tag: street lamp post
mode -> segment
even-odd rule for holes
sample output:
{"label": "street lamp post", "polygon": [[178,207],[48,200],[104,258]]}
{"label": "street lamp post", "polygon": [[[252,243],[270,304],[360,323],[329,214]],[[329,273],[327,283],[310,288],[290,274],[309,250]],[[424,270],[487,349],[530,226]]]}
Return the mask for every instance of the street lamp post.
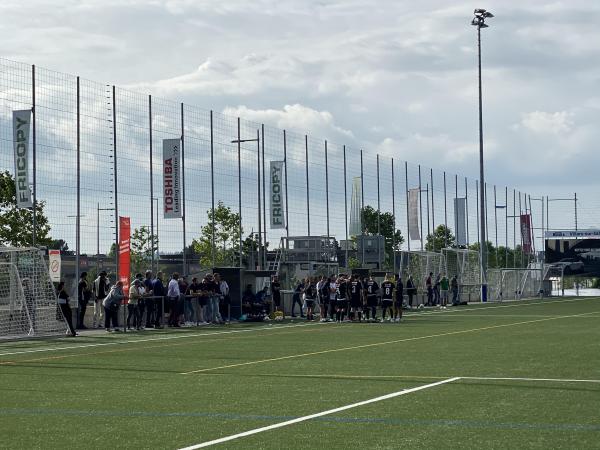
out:
{"label": "street lamp post", "polygon": [[480,248],[481,270],[481,300],[486,302],[487,298],[486,271],[487,265],[486,253],[485,202],[485,186],[484,171],[483,148],[483,132],[482,109],[482,88],[481,65],[481,29],[489,26],[485,23],[485,19],[494,17],[493,14],[483,9],[474,9],[474,17],[470,25],[477,26],[478,50],[478,82],[479,104],[479,135],[480,157],[480,181],[479,185],[480,191]]}

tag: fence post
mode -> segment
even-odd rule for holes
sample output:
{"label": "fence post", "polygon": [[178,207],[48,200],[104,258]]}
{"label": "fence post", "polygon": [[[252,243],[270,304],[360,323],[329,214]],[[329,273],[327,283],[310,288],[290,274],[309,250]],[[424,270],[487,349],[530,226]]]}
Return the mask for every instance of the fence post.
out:
{"label": "fence post", "polygon": [[376,158],[377,164],[376,169],[377,167],[377,232],[378,234],[377,239],[378,245],[377,243],[378,249],[378,269],[381,270],[381,253],[380,238],[381,234],[380,225],[380,218],[381,214],[380,203],[380,187],[379,164],[379,155],[378,153]]}
{"label": "fence post", "polygon": [[361,259],[361,267],[364,267],[365,247],[365,234],[364,211],[365,206],[364,203],[364,184],[363,161],[363,151],[361,148],[360,153],[360,158],[361,180],[361,254],[362,252]]}
{"label": "fence post", "polygon": [[468,247],[470,242],[469,231],[469,224],[468,203],[468,190],[467,179],[465,176],[465,205],[466,225],[466,237],[467,247]]}
{"label": "fence post", "polygon": [[[113,84],[112,89],[112,102],[113,136],[113,170],[114,174],[115,212],[115,283],[119,281],[119,228],[118,195],[118,175],[117,152],[117,141],[116,118],[116,88]],[[123,310],[123,331],[126,331],[126,308],[124,305]]]}
{"label": "fence post", "polygon": [[287,141],[286,130],[283,130],[284,157],[284,162],[285,176],[284,180],[285,196],[285,202],[286,236],[288,239],[288,246],[289,244],[289,217],[288,186],[288,177],[287,154]]}
{"label": "fence post", "polygon": [[263,266],[262,255],[262,233],[261,200],[261,156],[260,146],[261,142],[260,131],[261,130],[257,129],[257,190],[258,196],[257,200],[258,222],[258,269],[261,270]]}
{"label": "fence post", "polygon": [[345,246],[345,267],[348,268],[348,216],[347,193],[347,178],[346,155],[346,147],[344,144],[343,149],[343,164],[344,180],[345,214],[345,237],[346,241]]}
{"label": "fence post", "polygon": [[33,177],[32,181],[33,185],[33,194],[32,192],[33,199],[32,220],[33,224],[32,237],[32,246],[36,247],[36,223],[37,219],[36,215],[37,199],[37,152],[36,129],[37,131],[36,122],[37,113],[36,102],[36,76],[35,65],[32,65],[32,110],[33,114],[32,123],[32,159]]}
{"label": "fence post", "polygon": [[184,119],[184,105],[185,104],[181,103],[181,155],[182,187],[182,221],[183,241],[182,264],[183,268],[182,273],[183,276],[187,274],[186,255],[186,207],[185,170],[185,142]]}
{"label": "fence post", "polygon": [[77,307],[78,314],[77,323],[80,323],[80,315],[79,290],[78,286],[80,274],[80,254],[81,250],[80,245],[80,218],[81,208],[80,196],[81,180],[80,173],[81,169],[80,160],[80,83],[80,77],[77,75],[76,86],[76,157],[77,171],[76,178],[77,188],[76,197],[77,195],[76,204],[76,240],[75,283],[77,287],[76,294],[78,309]]}
{"label": "fence post", "polygon": [[158,266],[156,272],[154,267],[155,259],[155,240],[156,240],[154,232],[154,198],[153,175],[153,135],[152,112],[152,97],[150,94],[148,98],[149,126],[149,158],[150,188],[150,192],[151,234],[151,269],[154,273],[158,272]]}
{"label": "fence post", "polygon": [[[327,246],[329,246],[330,231],[329,212],[329,190],[328,167],[328,147],[327,140],[325,140],[324,152],[325,160],[326,187],[326,215],[327,237],[328,239]],[[286,191],[287,194],[287,188]]]}
{"label": "fence post", "polygon": [[396,261],[395,252],[396,244],[395,240],[396,222],[395,196],[395,188],[394,165],[394,160],[392,156],[391,161],[391,170],[392,192],[392,214],[393,218],[392,233],[392,248],[393,270],[395,276],[396,274]]}
{"label": "fence post", "polygon": [[407,162],[406,160],[404,164],[405,168],[405,184],[406,204],[406,208],[407,230],[407,240],[408,250],[410,253],[411,247],[410,227],[409,206],[409,200],[408,177],[408,167]]}
{"label": "fence post", "polygon": [[444,203],[444,219],[445,229],[446,227],[445,233],[444,246],[448,248],[448,231],[447,210],[447,192],[446,177],[446,173],[444,170],[443,175],[443,181]]}
{"label": "fence post", "polygon": [[266,211],[266,191],[265,180],[266,176],[265,165],[265,129],[264,124],[261,124],[261,133],[262,139],[261,143],[262,149],[262,178],[263,196],[262,200],[263,204],[263,229],[264,237],[263,260],[263,268],[267,269],[267,257],[266,253],[267,239]]}
{"label": "fence post", "polygon": [[240,116],[237,119],[237,139],[238,161],[238,203],[239,225],[238,234],[239,232],[239,264],[240,270],[243,266],[242,243],[242,213],[241,180],[241,133]]}
{"label": "fence post", "polygon": [[420,242],[420,248],[422,252],[423,250],[423,230],[422,209],[422,192],[421,171],[421,167],[419,163],[418,168],[418,173],[419,195],[419,214]]}
{"label": "fence post", "polygon": [[311,234],[310,227],[310,206],[309,183],[309,162],[308,141],[308,137],[309,136],[305,135],[305,163],[306,185],[307,211],[307,226],[308,236],[312,235]]}
{"label": "fence post", "polygon": [[[431,202],[432,224],[432,234],[435,234],[435,218],[434,197],[434,187],[433,170],[434,169],[430,168],[430,173],[431,195]],[[435,250],[435,239],[434,241],[434,252]]]}
{"label": "fence post", "polygon": [[212,267],[214,270],[215,266],[216,251],[215,242],[215,200],[214,177],[214,147],[213,124],[213,112],[211,109],[210,114],[210,150],[211,172],[211,224],[212,228],[211,249]]}

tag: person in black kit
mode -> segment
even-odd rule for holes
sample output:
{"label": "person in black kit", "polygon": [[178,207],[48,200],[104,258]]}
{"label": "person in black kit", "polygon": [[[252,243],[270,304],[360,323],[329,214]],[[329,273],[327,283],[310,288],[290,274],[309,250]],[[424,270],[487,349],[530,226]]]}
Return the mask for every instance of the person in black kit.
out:
{"label": "person in black kit", "polygon": [[394,284],[390,279],[389,275],[386,274],[385,279],[381,286],[382,292],[382,317],[381,322],[383,323],[386,318],[386,312],[389,308],[390,317],[389,318],[390,323],[393,319],[393,310],[392,312]]}
{"label": "person in black kit", "polygon": [[336,320],[339,324],[344,321],[345,315],[347,309],[348,303],[348,288],[349,286],[346,279],[344,274],[340,274],[337,279],[336,298]]}
{"label": "person in black kit", "polygon": [[280,311],[281,309],[281,285],[280,283],[277,275],[275,275],[272,280],[271,283],[271,293],[275,311]]}
{"label": "person in black kit", "polygon": [[92,292],[90,287],[87,281],[87,272],[82,272],[80,276],[78,287],[78,302],[77,329],[87,329],[84,323],[85,315],[88,303],[92,296]]}
{"label": "person in black kit", "polygon": [[320,283],[320,313],[321,317],[320,322],[327,322],[332,320],[332,316],[328,317],[328,311],[330,303],[330,290],[331,278],[329,277],[325,279]]}
{"label": "person in black kit", "polygon": [[350,284],[350,298],[351,314],[353,314],[353,319],[360,322],[362,319],[362,305],[363,287],[358,274],[355,274]]}
{"label": "person in black kit", "polygon": [[144,303],[146,312],[146,328],[150,328],[154,322],[155,318],[155,310],[156,312],[155,303],[155,299],[150,296],[154,295],[153,293],[153,286],[152,271],[149,270],[145,272],[145,278],[143,282],[145,288],[146,294],[149,298],[144,299]]}
{"label": "person in black kit", "polygon": [[304,314],[302,310],[302,304],[301,297],[304,292],[305,287],[305,283],[302,279],[296,287],[294,291],[292,303],[291,317],[296,317],[295,312],[294,314],[295,309],[295,305],[298,304],[299,305],[300,313],[301,317],[304,318]]}
{"label": "person in black kit", "polygon": [[72,322],[72,311],[69,305],[69,296],[65,289],[65,282],[61,281],[58,285],[57,289],[58,293],[58,303],[61,311],[67,323],[69,330],[67,333],[73,336],[77,335]]}
{"label": "person in black kit", "polygon": [[377,321],[376,315],[377,307],[377,294],[379,290],[379,286],[372,276],[370,276],[364,287],[365,289],[367,300],[366,319],[369,320],[369,309],[372,316],[370,321]]}
{"label": "person in black kit", "polygon": [[404,290],[404,286],[400,273],[398,279],[396,283],[396,287],[394,307],[394,322],[400,322],[402,315],[403,300]]}
{"label": "person in black kit", "polygon": [[317,295],[316,281],[315,278],[307,278],[307,284],[305,290],[305,300],[306,304],[307,312],[306,316],[308,321],[313,321],[314,317],[313,313]]}
{"label": "person in black kit", "polygon": [[164,286],[162,281],[163,273],[159,271],[156,276],[152,281],[152,291],[155,298],[154,305],[154,313],[153,317],[154,321],[154,327],[158,329],[162,328],[163,310],[163,299],[166,294]]}
{"label": "person in black kit", "polygon": [[417,292],[414,282],[411,275],[410,274],[406,283],[406,289],[408,297],[408,307],[412,309],[412,301],[413,297]]}

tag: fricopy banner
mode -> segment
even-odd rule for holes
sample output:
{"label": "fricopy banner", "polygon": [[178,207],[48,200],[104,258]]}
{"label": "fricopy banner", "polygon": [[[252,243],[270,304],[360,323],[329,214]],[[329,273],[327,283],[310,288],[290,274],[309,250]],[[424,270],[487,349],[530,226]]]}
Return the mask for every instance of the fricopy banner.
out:
{"label": "fricopy banner", "polygon": [[123,293],[127,296],[129,291],[130,265],[130,234],[131,230],[129,217],[123,217],[119,216],[119,272],[118,276],[119,280],[123,282]]}
{"label": "fricopy banner", "polygon": [[17,206],[20,208],[33,208],[31,191],[29,184],[29,133],[31,121],[31,110],[18,110],[13,112],[13,134],[14,154],[15,176],[15,182]]}
{"label": "fricopy banner", "polygon": [[163,142],[163,210],[165,219],[178,218],[182,218],[181,191],[181,172],[180,168],[181,164],[181,152],[180,139],[165,139]]}
{"label": "fricopy banner", "polygon": [[409,230],[409,238],[412,240],[421,240],[419,225],[419,202],[420,188],[415,188],[408,191],[408,212],[409,218],[408,222]]}
{"label": "fricopy banner", "polygon": [[270,227],[272,229],[279,229],[286,228],[285,215],[285,196],[283,180],[283,173],[284,161],[270,161]]}

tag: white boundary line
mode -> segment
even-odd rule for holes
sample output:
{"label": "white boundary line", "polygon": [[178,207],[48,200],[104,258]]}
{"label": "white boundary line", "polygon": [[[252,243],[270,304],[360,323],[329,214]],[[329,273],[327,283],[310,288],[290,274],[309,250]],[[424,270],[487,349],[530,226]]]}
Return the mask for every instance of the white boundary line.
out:
{"label": "white boundary line", "polygon": [[459,379],[472,380],[480,380],[503,381],[523,381],[546,382],[576,383],[596,383],[600,384],[600,380],[588,379],[571,379],[549,378],[540,378],[518,377],[476,377],[464,376]]}
{"label": "white boundary line", "polygon": [[194,450],[218,444],[240,438],[302,422],[354,408],[400,396],[441,385],[459,380],[461,377],[455,377],[432,383],[399,391],[374,398],[321,412],[312,414],[263,427],[250,430],[240,433],[182,448],[179,450]]}
{"label": "white boundary line", "polygon": [[144,339],[133,339],[121,341],[116,341],[101,343],[85,344],[51,348],[34,349],[4,353],[0,353],[0,357],[24,354],[47,352],[51,352],[63,350],[69,350],[82,348],[99,347],[117,345],[131,344],[141,342],[165,341],[166,340],[208,336],[263,331],[272,331],[291,328],[321,325],[320,323],[304,323],[300,324],[273,326],[268,325],[259,327],[255,327],[236,330],[220,331],[186,334],[170,335]]}
{"label": "white boundary line", "polygon": [[[86,348],[100,347],[116,345],[132,344],[142,342],[164,341],[168,340],[216,335],[231,334],[258,331],[277,330],[287,328],[291,328],[324,324],[318,323],[306,323],[290,325],[256,327],[238,330],[219,331],[204,333],[181,334],[156,337],[144,339],[134,339],[101,343],[73,345],[60,347],[35,349],[10,352],[0,353],[0,357],[27,354]],[[576,302],[590,300],[599,300],[596,296],[563,300],[547,301],[536,302],[538,301],[523,300],[522,303],[507,304],[487,306],[492,303],[482,304],[477,304],[480,306],[469,307],[451,308],[447,310],[428,311],[412,313],[410,311],[403,320],[410,320],[425,316],[441,314],[456,314],[460,312],[481,311],[489,309],[541,305],[556,303]]]}

